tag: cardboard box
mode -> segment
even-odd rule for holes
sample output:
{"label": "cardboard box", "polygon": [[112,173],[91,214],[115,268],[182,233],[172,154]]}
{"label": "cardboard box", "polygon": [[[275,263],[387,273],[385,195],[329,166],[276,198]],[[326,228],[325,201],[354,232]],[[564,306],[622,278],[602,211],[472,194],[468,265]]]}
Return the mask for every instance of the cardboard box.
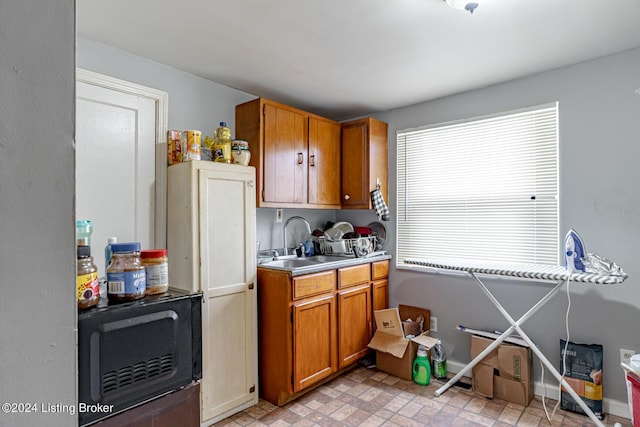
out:
{"label": "cardboard box", "polygon": [[[376,367],[380,370],[401,378],[411,381],[413,376],[413,365],[419,345],[424,345],[429,350],[438,340],[429,336],[430,322],[430,310],[401,305],[396,308],[375,311],[374,314],[378,327],[368,347],[376,350]],[[424,333],[411,339],[405,338],[402,323],[408,319],[416,320],[421,314],[424,319]]]}
{"label": "cardboard box", "polygon": [[[530,348],[502,342],[499,347],[491,352],[478,364],[472,369],[473,383],[473,390],[477,393],[487,397],[500,399],[516,403],[526,407],[534,397],[533,364],[532,352]],[[471,348],[471,358],[473,359],[492,343],[493,339],[472,335]]]}

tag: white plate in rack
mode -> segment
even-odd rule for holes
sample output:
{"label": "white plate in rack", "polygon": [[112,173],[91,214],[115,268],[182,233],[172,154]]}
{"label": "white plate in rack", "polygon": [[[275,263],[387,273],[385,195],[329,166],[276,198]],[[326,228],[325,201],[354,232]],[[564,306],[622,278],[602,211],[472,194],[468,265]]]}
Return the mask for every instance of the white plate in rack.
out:
{"label": "white plate in rack", "polygon": [[338,222],[334,224],[332,228],[335,229],[342,231],[342,234],[345,234],[349,232],[353,232],[355,230],[354,229],[353,225],[348,222]]}
{"label": "white plate in rack", "polygon": [[344,234],[355,231],[351,223],[345,222],[338,222],[333,225],[330,229],[327,229],[325,233],[333,240],[340,240]]}

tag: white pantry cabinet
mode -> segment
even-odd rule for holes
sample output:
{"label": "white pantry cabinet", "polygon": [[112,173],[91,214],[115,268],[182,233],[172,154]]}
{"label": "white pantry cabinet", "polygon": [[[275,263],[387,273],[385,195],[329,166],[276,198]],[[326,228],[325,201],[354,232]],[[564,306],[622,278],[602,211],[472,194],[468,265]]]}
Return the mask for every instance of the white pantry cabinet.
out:
{"label": "white pantry cabinet", "polygon": [[257,335],[256,243],[255,171],[253,167],[204,161],[190,161],[168,166],[167,241],[170,286],[203,293],[202,327],[203,339],[202,345],[203,375],[201,383],[201,425],[210,425],[258,402]]}

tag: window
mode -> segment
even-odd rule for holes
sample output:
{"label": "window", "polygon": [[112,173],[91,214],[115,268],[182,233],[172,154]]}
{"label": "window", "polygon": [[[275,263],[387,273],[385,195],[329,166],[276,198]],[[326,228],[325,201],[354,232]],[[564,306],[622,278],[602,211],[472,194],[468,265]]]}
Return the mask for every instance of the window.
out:
{"label": "window", "polygon": [[397,137],[397,264],[402,265],[405,258],[449,258],[475,260],[548,264],[557,265],[559,252],[558,227],[558,158],[557,103],[540,107],[472,120],[398,132]]}

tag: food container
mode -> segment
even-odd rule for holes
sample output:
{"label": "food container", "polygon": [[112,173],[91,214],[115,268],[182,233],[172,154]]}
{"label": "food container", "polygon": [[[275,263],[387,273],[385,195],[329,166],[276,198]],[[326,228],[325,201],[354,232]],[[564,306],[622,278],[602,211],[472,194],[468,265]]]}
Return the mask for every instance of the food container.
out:
{"label": "food container", "polygon": [[110,301],[117,302],[122,302],[133,301],[144,297],[146,289],[146,280],[145,267],[142,265],[140,257],[140,242],[133,242],[131,243],[114,243],[111,245],[112,255],[112,260],[107,270],[107,296]]}
{"label": "food container", "polygon": [[140,254],[142,264],[145,268],[146,278],[146,295],[152,295],[167,292],[169,286],[168,281],[168,264],[167,249],[150,249],[148,250],[142,250]]}
{"label": "food container", "polygon": [[89,246],[77,246],[77,278],[76,282],[77,290],[77,305],[78,309],[85,309],[97,305],[100,299],[100,295],[97,268],[94,263]]}
{"label": "food container", "polygon": [[179,163],[183,161],[183,147],[181,137],[181,131],[177,130],[168,130],[167,133],[167,139],[168,161],[168,165]]}
{"label": "food container", "polygon": [[237,164],[248,166],[251,154],[249,150],[249,146],[247,141],[241,140],[232,140],[232,163]]}
{"label": "food container", "polygon": [[183,161],[196,160],[201,160],[201,131],[195,130],[188,130],[183,132],[183,138],[181,138],[185,141],[185,151],[183,157]]}

